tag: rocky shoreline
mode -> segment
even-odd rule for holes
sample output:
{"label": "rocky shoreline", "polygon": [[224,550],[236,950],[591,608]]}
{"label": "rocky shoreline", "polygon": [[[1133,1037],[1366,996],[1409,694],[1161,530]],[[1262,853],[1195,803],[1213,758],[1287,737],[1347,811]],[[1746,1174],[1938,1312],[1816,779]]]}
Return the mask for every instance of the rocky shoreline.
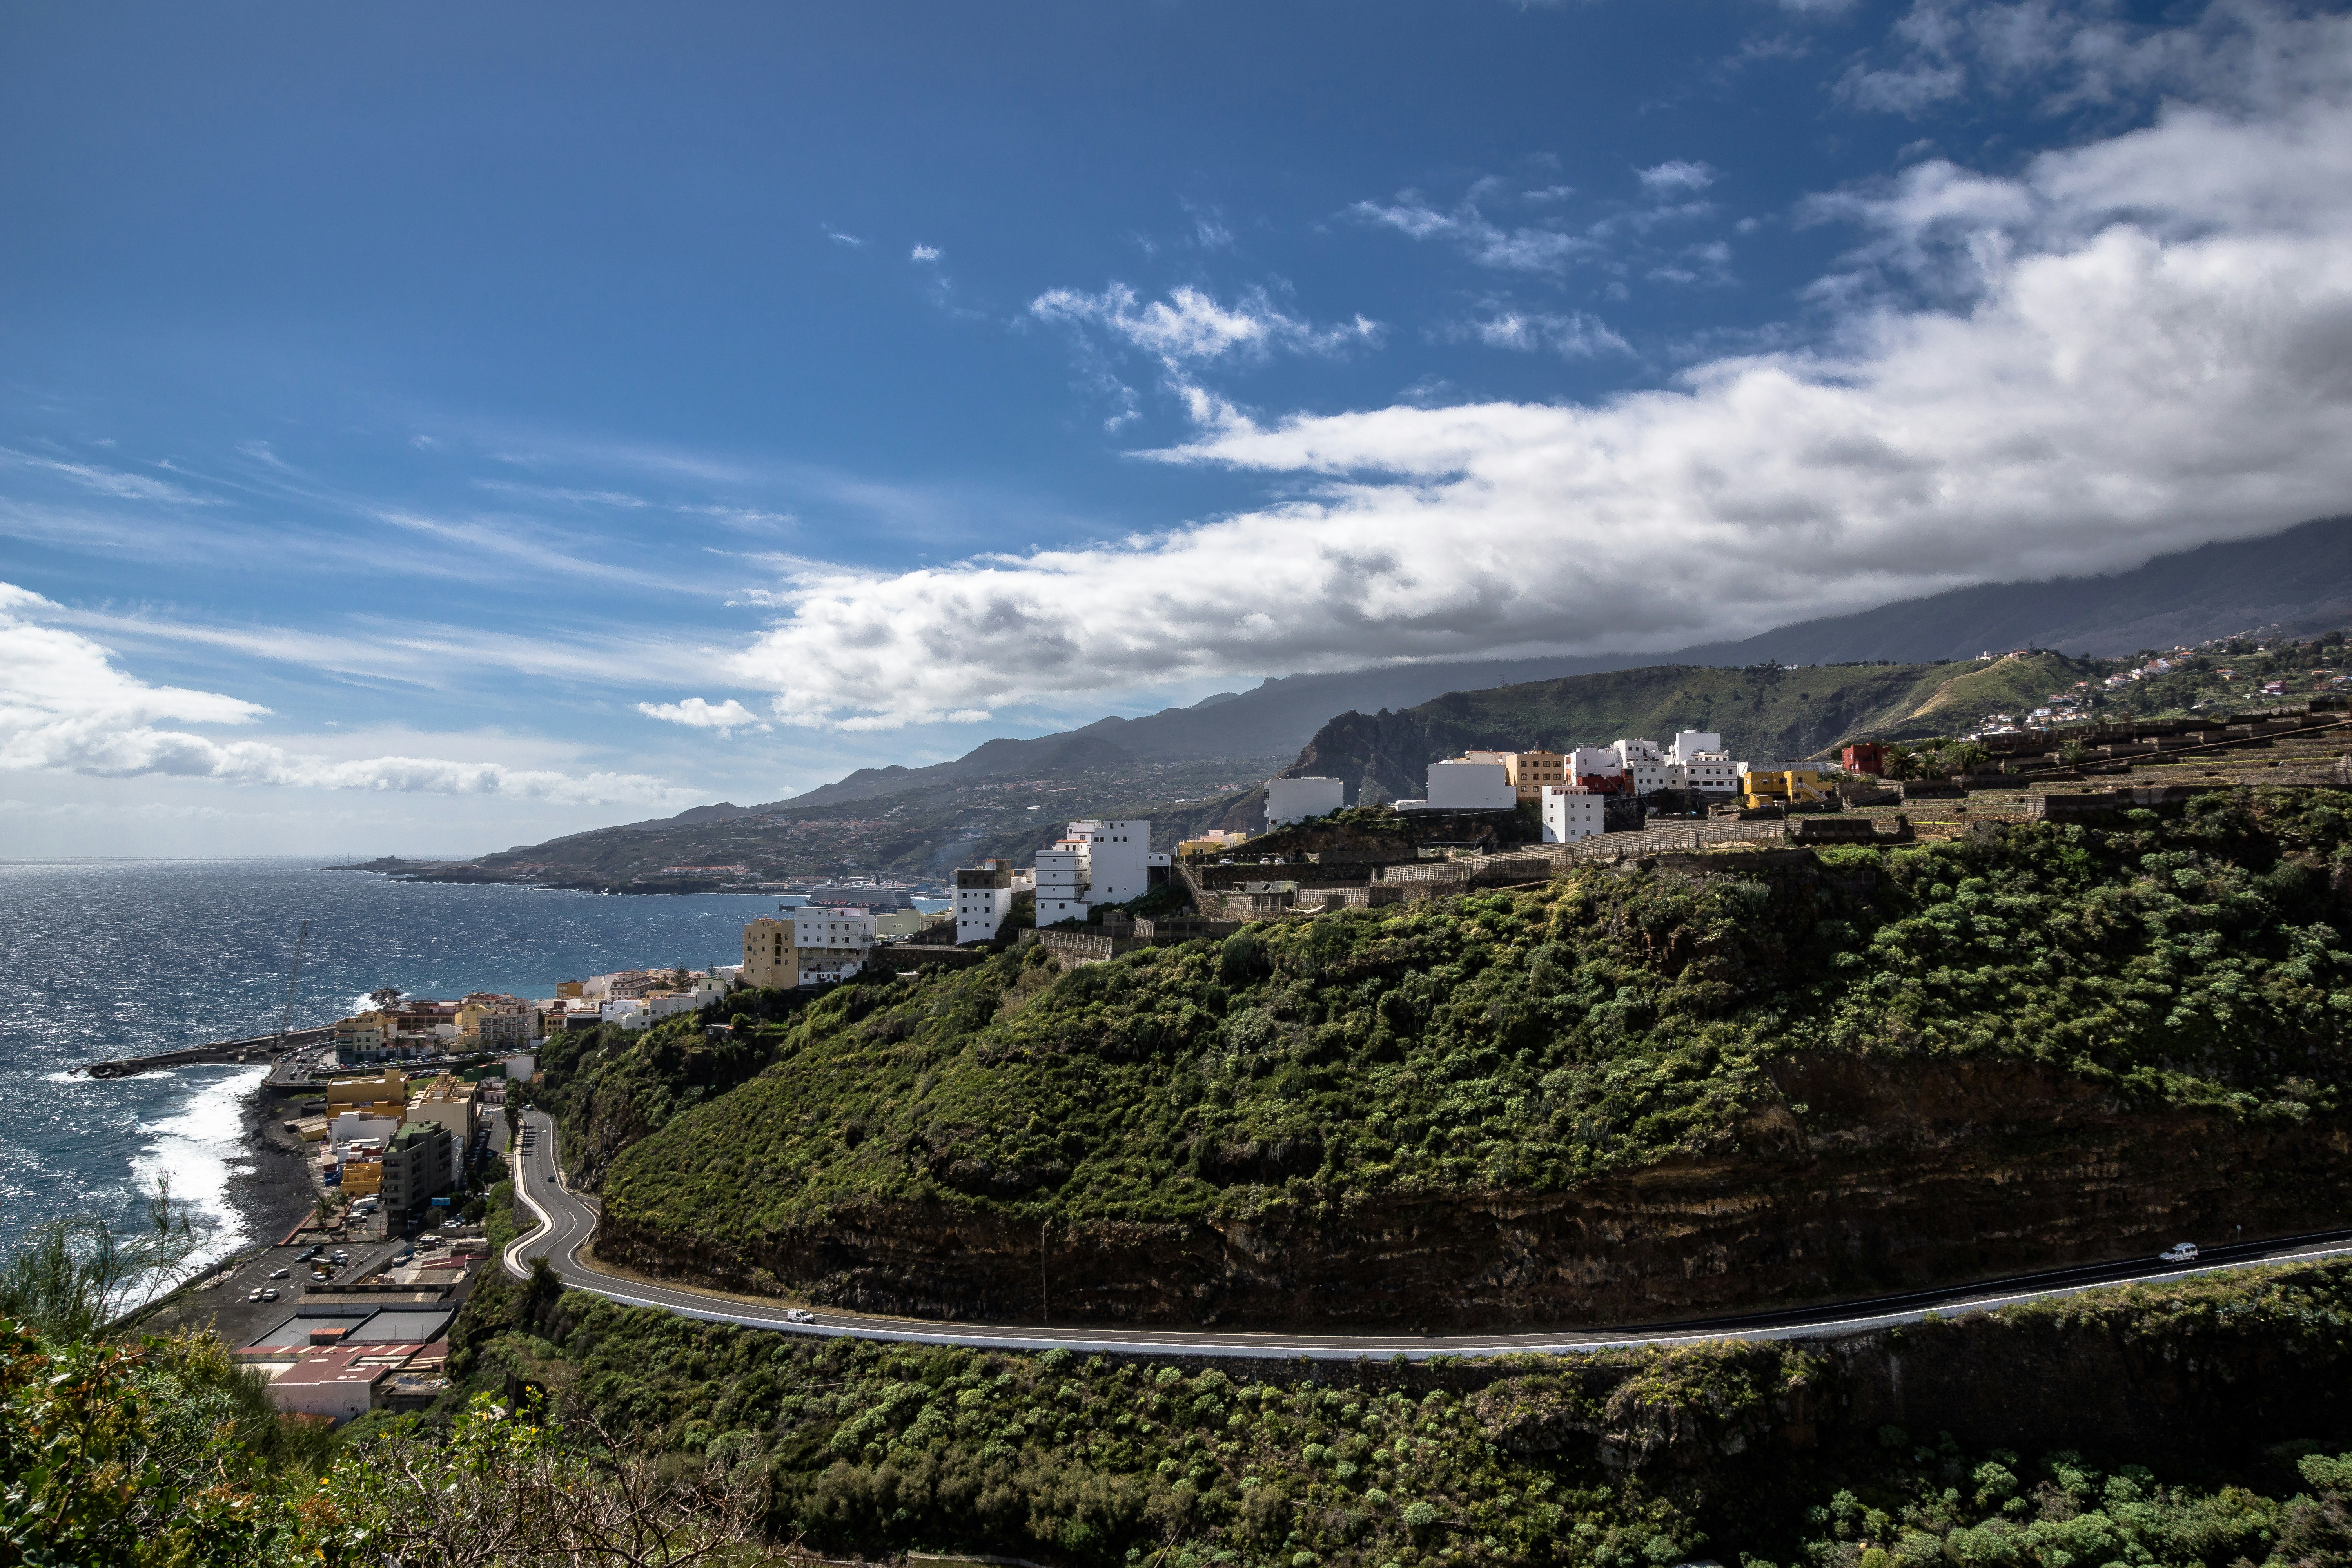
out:
{"label": "rocky shoreline", "polygon": [[235,1172],[229,1184],[228,1199],[252,1227],[253,1245],[274,1244],[314,1209],[318,1195],[299,1141],[282,1126],[281,1097],[258,1084],[247,1095],[242,1109],[245,1144],[251,1152],[251,1169]]}

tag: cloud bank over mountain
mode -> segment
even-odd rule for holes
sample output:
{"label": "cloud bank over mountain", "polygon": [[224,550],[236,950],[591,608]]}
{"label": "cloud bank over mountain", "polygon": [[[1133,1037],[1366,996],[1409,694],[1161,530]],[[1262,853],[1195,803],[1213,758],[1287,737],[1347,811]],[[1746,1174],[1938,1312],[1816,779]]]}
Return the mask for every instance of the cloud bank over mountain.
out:
{"label": "cloud bank over mountain", "polygon": [[[1801,217],[1855,225],[1862,242],[1809,292],[1826,324],[1802,347],[1706,359],[1657,386],[1585,405],[1488,402],[1284,414],[1247,410],[1189,380],[1195,433],[1144,460],[1265,473],[1288,487],[1278,502],[1188,526],[1093,544],[888,572],[807,568],[783,589],[790,615],[729,663],[790,724],[863,730],[982,715],[1010,706],[1189,679],[1548,651],[1664,648],[1972,583],[2117,569],[2195,542],[2254,536],[2347,504],[2352,476],[2352,20],[2230,6],[2189,29],[2137,34],[2033,7],[2034,39],[1958,21],[1922,5],[1864,97],[1895,110],[1955,71],[2072,102],[2135,87],[2170,95],[2146,124],[2041,154],[2008,174],[1933,158],[1809,202]],[[1193,293],[1150,302],[1119,289],[1045,296],[1039,316],[1096,322],[1189,379],[1231,349],[1318,340],[1262,303],[1231,312]],[[1696,188],[1699,164],[1647,170],[1661,187]],[[1454,220],[1418,232],[1458,241]]]}

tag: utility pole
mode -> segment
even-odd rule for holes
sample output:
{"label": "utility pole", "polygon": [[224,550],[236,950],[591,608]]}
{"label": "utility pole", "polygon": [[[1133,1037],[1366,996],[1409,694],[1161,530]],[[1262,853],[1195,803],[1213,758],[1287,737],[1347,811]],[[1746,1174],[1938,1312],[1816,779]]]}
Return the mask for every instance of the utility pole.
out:
{"label": "utility pole", "polygon": [[1047,1289],[1046,1254],[1047,1228],[1049,1222],[1041,1219],[1040,1235],[1041,1322],[1046,1326],[1050,1326],[1049,1299]]}

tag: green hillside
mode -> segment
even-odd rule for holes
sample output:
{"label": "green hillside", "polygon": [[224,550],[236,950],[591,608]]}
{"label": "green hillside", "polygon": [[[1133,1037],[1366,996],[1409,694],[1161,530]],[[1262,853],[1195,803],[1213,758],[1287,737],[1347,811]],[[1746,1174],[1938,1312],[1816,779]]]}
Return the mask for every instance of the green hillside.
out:
{"label": "green hillside", "polygon": [[[1801,856],[1727,876],[1580,874],[1542,888],[1258,927],[1224,942],[1146,950],[1066,973],[1034,948],[963,973],[840,989],[788,1023],[753,1026],[776,1064],[744,1086],[683,1112],[618,1156],[606,1183],[607,1253],[824,1299],[880,1301],[898,1247],[1001,1247],[1049,1222],[1077,1236],[1333,1224],[1317,1246],[1345,1250],[1349,1214],[1498,1194],[1565,1194],[1676,1163],[1711,1164],[1733,1192],[1793,1144],[1830,1149],[1874,1117],[1881,1089],[1970,1062],[1996,1073],[1965,1092],[2000,1096],[2011,1073],[2021,1162],[2052,1153],[2039,1120],[2078,1093],[2119,1097],[2123,1121],[2182,1110],[2285,1132],[2338,1116],[2352,968],[2334,925],[2347,914],[2327,875],[2352,828],[2352,798],[2211,796],[2180,819],[2107,831],[2028,826],[1993,841]],[[1843,1060],[1863,1076],[1810,1109],[1774,1075]],[[975,1255],[922,1287],[976,1297],[933,1310],[1003,1310]],[[2343,1178],[2306,1169],[2293,1179],[2314,1194]],[[2282,1180],[2295,1158],[2284,1146],[2265,1157]]]}
{"label": "green hillside", "polygon": [[2029,709],[2092,675],[2096,666],[2048,652],[1984,660],[1922,665],[1766,666],[1739,669],[1691,666],[1660,666],[1453,693],[1398,712],[1338,715],[1313,738],[1291,771],[1341,778],[1356,799],[1412,798],[1425,792],[1428,763],[1469,749],[1565,749],[1640,735],[1664,742],[1678,729],[1719,731],[1735,758],[1759,763],[1811,756],[1856,738],[1903,740],[1963,731],[1993,712]]}

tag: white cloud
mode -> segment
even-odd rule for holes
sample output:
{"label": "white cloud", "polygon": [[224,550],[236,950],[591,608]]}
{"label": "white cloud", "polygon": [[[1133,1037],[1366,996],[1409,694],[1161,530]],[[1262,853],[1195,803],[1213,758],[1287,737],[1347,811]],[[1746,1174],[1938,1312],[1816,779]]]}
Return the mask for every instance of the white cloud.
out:
{"label": "white cloud", "polygon": [[499,795],[568,804],[665,801],[683,794],[645,775],[597,773],[585,776],[425,757],[386,756],[342,759],[291,751],[260,740],[221,741],[165,724],[245,726],[268,715],[266,707],[226,695],[146,683],[117,668],[107,647],[45,622],[58,616],[61,607],[27,590],[0,582],[0,769],[68,773],[115,778],[156,774],[214,779],[228,783],[388,792]]}
{"label": "white cloud", "polygon": [[2299,53],[2295,43],[2315,24],[2293,7],[2248,0],[2210,4],[2183,25],[2145,25],[2108,0],[1915,0],[1881,46],[1857,60],[1840,83],[1840,95],[1858,108],[1916,116],[1971,93],[2021,97],[2046,114],[2126,103],[2161,93],[2199,100],[2210,106],[2257,111],[2276,94],[2319,85],[2334,65]]}
{"label": "white cloud", "polygon": [[929,263],[940,261],[942,254],[940,248],[927,244],[917,243],[912,248],[909,260],[916,263]]}
{"label": "white cloud", "polygon": [[866,239],[835,228],[827,225],[821,226],[825,236],[836,243],[850,248],[863,248],[866,243]]}
{"label": "white cloud", "polygon": [[1348,209],[1359,220],[1391,228],[1417,239],[1435,238],[1454,242],[1476,264],[1505,270],[1554,274],[1602,255],[1605,247],[1591,238],[1544,225],[1505,228],[1486,218],[1476,204],[1476,192],[1448,212],[1433,207],[1416,192],[1405,191],[1389,205],[1361,200]]}
{"label": "white cloud", "polygon": [[1193,239],[1201,248],[1212,250],[1234,248],[1235,237],[1220,209],[1213,205],[1199,205],[1188,201],[1182,204],[1193,225]]}
{"label": "white cloud", "polygon": [[732,698],[714,706],[702,698],[689,698],[678,702],[659,704],[639,703],[636,710],[646,716],[690,728],[716,730],[724,735],[736,729],[756,728],[766,729],[758,717]]}
{"label": "white cloud", "polygon": [[22,468],[62,478],[85,489],[116,500],[169,502],[184,505],[206,505],[205,499],[169,482],[113,468],[0,447],[0,468]]}
{"label": "white cloud", "polygon": [[1671,195],[1706,189],[1717,180],[1719,173],[1703,162],[1672,160],[1635,171],[1644,190],[1655,195]]}
{"label": "white cloud", "polygon": [[1131,287],[1114,281],[1097,295],[1067,289],[1050,289],[1032,301],[1029,311],[1041,321],[1094,326],[1160,360],[1172,370],[1190,363],[1262,355],[1276,347],[1311,353],[1335,353],[1355,345],[1378,343],[1383,328],[1360,315],[1343,325],[1319,329],[1278,309],[1262,288],[1247,290],[1229,309],[1205,291],[1183,285],[1171,290],[1166,300],[1143,303]]}
{"label": "white cloud", "polygon": [[1583,311],[1558,312],[1530,311],[1505,309],[1466,324],[1448,335],[1471,338],[1488,346],[1527,353],[1549,351],[1569,359],[1591,358],[1605,353],[1632,353],[1627,342],[1598,318]]}
{"label": "white cloud", "polygon": [[[2294,60],[2267,79],[2285,84],[2261,112],[2177,104],[2145,129],[2040,157],[2005,179],[1937,165],[1845,200],[1871,237],[1837,303],[1843,324],[1824,347],[1715,358],[1667,385],[1594,404],[1398,406],[1257,421],[1220,405],[1194,439],[1157,458],[1281,475],[1292,500],[1115,544],[977,560],[893,575],[810,570],[785,585],[789,616],[731,663],[734,679],[775,691],[778,715],[794,722],[875,727],[1049,699],[1248,672],[1549,650],[1666,649],[1968,583],[2114,569],[2208,540],[2250,537],[2352,504],[2352,21],[2335,16],[2277,31]],[[1232,353],[1246,331],[1153,319],[1138,329],[1184,353]]]}

